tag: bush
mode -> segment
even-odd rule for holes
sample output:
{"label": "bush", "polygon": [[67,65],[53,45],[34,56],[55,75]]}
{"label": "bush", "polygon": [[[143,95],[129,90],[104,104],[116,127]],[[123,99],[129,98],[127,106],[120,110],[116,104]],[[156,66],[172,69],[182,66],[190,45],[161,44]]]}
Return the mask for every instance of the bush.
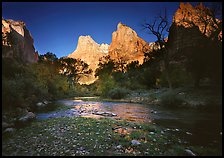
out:
{"label": "bush", "polygon": [[161,98],[161,104],[169,107],[175,107],[179,106],[183,103],[183,99],[178,96],[172,91],[168,91],[168,92],[162,95]]}
{"label": "bush", "polygon": [[121,88],[115,88],[111,90],[110,90],[107,95],[109,97],[113,99],[122,99],[123,98],[129,93],[127,89]]}
{"label": "bush", "polygon": [[[185,70],[184,66],[180,64],[173,63],[169,65],[169,74],[170,80],[171,82],[173,87],[179,87],[187,85],[194,83],[193,82],[192,76]],[[166,76],[164,71],[163,71],[160,77],[160,82],[161,86],[164,86],[168,87],[168,84]]]}

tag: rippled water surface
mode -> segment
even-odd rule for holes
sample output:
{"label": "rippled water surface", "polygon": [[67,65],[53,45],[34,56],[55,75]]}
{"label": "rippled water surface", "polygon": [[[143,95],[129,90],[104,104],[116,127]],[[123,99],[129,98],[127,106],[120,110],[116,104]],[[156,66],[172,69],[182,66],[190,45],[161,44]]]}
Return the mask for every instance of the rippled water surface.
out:
{"label": "rippled water surface", "polygon": [[73,117],[80,116],[85,117],[100,118],[106,116],[97,115],[92,112],[111,112],[117,115],[112,118],[119,119],[124,119],[128,121],[146,123],[155,123],[162,127],[166,130],[183,139],[197,145],[216,145],[221,146],[222,141],[222,134],[220,133],[222,130],[222,111],[203,111],[188,109],[171,109],[158,106],[129,103],[113,102],[96,102],[92,101],[72,100],[60,100],[59,102],[63,104],[68,106],[72,106],[73,108],[69,110],[60,111],[56,112],[39,114],[37,115],[38,119],[44,119],[54,117]]}

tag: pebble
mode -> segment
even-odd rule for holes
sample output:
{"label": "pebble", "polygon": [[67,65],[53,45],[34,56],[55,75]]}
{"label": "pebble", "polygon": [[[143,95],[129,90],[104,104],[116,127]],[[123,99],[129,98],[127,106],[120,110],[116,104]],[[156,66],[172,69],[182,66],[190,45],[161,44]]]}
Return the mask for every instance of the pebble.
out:
{"label": "pebble", "polygon": [[140,145],[141,143],[140,142],[136,140],[132,140],[131,143],[133,145]]}
{"label": "pebble", "polygon": [[152,132],[149,132],[149,134],[153,134],[152,135],[156,133]]}
{"label": "pebble", "polygon": [[122,145],[120,145],[116,146],[117,149],[121,149],[122,147]]}
{"label": "pebble", "polygon": [[185,132],[187,133],[186,134],[191,135],[193,134],[189,132]]}

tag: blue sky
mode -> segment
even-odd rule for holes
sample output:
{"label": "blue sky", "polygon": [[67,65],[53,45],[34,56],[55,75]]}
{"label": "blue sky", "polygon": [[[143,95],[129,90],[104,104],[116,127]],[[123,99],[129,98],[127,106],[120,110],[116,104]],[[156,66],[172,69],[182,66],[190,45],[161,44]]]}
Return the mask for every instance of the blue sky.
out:
{"label": "blue sky", "polygon": [[110,44],[112,39],[112,32],[116,30],[117,24],[121,22],[134,29],[141,38],[148,42],[152,42],[156,40],[153,35],[148,34],[146,30],[142,30],[141,24],[146,20],[149,21],[160,14],[166,8],[170,22],[171,22],[172,17],[179,6],[179,2],[63,2],[2,2],[2,16],[6,19],[21,20],[25,22],[27,27],[34,39],[34,48],[41,54],[48,52],[55,53],[59,57],[66,56],[71,53],[76,49],[79,35],[90,35],[98,44],[105,43]]}

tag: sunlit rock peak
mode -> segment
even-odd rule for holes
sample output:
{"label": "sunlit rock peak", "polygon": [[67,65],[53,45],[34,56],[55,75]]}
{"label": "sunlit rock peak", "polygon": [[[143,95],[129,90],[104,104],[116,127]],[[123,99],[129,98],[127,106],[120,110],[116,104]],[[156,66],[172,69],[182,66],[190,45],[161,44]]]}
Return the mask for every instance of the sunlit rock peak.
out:
{"label": "sunlit rock peak", "polygon": [[218,19],[214,18],[211,16],[212,14],[210,10],[202,4],[202,1],[201,3],[194,7],[190,4],[189,3],[183,4],[185,3],[180,3],[180,5],[175,14],[173,17],[173,23],[174,23],[178,26],[184,26],[185,28],[189,28],[194,26],[198,26],[200,31],[207,36],[210,36],[213,30],[219,27],[216,25],[222,22]]}
{"label": "sunlit rock peak", "polygon": [[124,60],[128,63],[132,61],[138,60],[141,63],[143,63],[144,57],[144,52],[150,49],[150,47],[148,43],[138,36],[136,32],[132,29],[126,25],[119,22],[117,26],[117,30],[112,33],[112,41],[109,47],[109,51],[108,52],[112,59],[118,59],[122,58]]}
{"label": "sunlit rock peak", "polygon": [[[98,67],[99,59],[104,56],[108,55],[108,49],[109,45],[104,43],[102,44],[100,44],[96,43],[89,35],[87,36],[81,36],[79,37],[77,47],[75,51],[68,55],[68,57],[78,59],[80,59],[87,63],[91,69],[95,72],[96,68]],[[83,76],[83,77],[80,82],[81,83],[91,83],[95,81],[97,79],[94,77],[94,73],[92,73],[92,75],[88,77]]]}

